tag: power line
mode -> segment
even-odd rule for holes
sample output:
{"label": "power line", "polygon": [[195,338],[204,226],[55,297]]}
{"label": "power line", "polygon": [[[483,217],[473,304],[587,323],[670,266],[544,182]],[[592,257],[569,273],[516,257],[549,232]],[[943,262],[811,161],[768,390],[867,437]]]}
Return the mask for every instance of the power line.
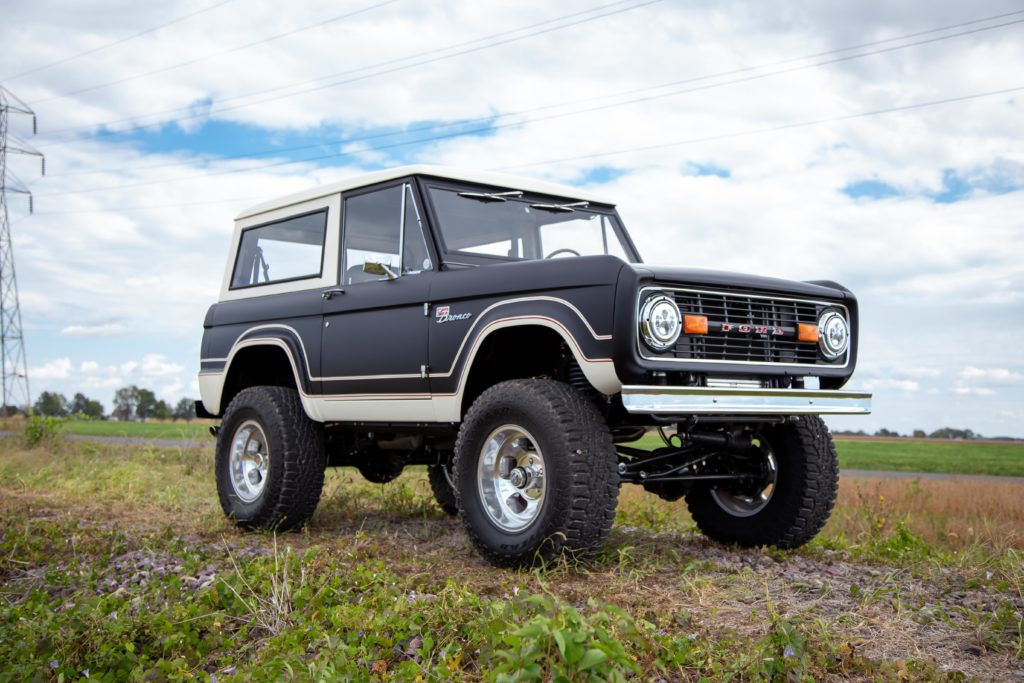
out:
{"label": "power line", "polygon": [[[345,75],[374,69],[452,50],[460,50],[453,53],[425,59],[407,64],[268,98],[221,108],[195,113],[192,106],[183,107],[114,120],[50,131],[50,135],[130,122],[149,117],[180,112],[194,112],[185,116],[134,126],[135,130],[158,127],[168,124],[196,119],[321,90],[401,71],[504,45],[597,20],[661,2],[664,0],[617,0],[611,3],[598,6],[517,28],[466,41],[316,78],[247,94],[225,98],[223,102],[239,100],[319,82]],[[508,36],[542,26],[552,24],[613,7],[619,8],[570,22],[462,50],[466,46]],[[73,140],[96,138],[122,134],[118,131],[101,130],[89,135],[78,136],[41,145],[43,147],[66,143]]]}
{"label": "power line", "polygon": [[387,0],[376,4],[367,6],[318,22],[252,42],[200,57],[108,82],[79,89],[45,99],[36,101],[37,106],[57,100],[121,84],[149,76],[177,69],[274,41],[345,19],[397,2],[399,0]]}
{"label": "power line", "polygon": [[[598,158],[737,138],[830,124],[870,117],[954,103],[1024,91],[1024,85],[997,90],[952,97],[826,118],[808,120],[775,126],[744,130],[649,145],[568,157],[557,158],[499,167],[490,170],[503,171]],[[110,212],[156,210],[182,207],[191,205],[251,201],[255,199],[239,198],[230,200],[217,200],[146,206],[141,205],[79,211],[75,210],[47,212],[38,212],[38,215],[51,215],[81,213],[105,213]]]}
{"label": "power line", "polygon": [[[1024,10],[1020,10],[912,33],[758,65],[750,66],[608,94],[544,105],[525,109],[452,122],[413,127],[400,131],[375,133],[361,136],[322,141],[303,145],[270,149],[217,157],[217,161],[237,160],[265,155],[306,150],[337,144],[348,144],[401,135],[447,129],[533,113],[564,107],[646,92],[760,70],[918,37],[1022,14]],[[101,169],[52,174],[51,177],[63,177],[104,173],[112,171],[131,171],[191,165],[192,161],[182,162],[167,162],[114,169]],[[915,46],[922,43],[913,43],[893,48],[898,49]],[[1008,24],[998,24],[980,30],[988,30],[1001,27]],[[965,34],[954,34],[940,39],[956,37]],[[663,95],[671,96],[679,92]],[[805,68],[813,68],[816,64]]]}
{"label": "power line", "polygon": [[697,86],[655,95],[648,96],[524,120],[461,130],[451,133],[375,146],[347,152],[337,152],[294,160],[285,160],[241,168],[213,171],[169,178],[97,187],[38,196],[53,196],[59,194],[81,194],[184,181],[206,177],[239,173],[262,169],[306,163],[328,159],[354,156],[482,133],[547,121],[675,96],[758,80],[861,58],[939,41],[1018,23],[1024,23],[1023,19],[990,27],[967,30],[957,33],[835,58],[805,65],[758,74],[750,75],[731,80]]}
{"label": "power line", "polygon": [[138,205],[112,208],[47,211],[37,211],[34,215],[59,215],[109,213],[114,212],[125,213],[139,211],[148,211],[204,205],[209,205],[259,201],[262,197],[246,197],[241,198],[206,200],[158,205]]}
{"label": "power line", "polygon": [[38,67],[29,70],[0,80],[9,82],[40,71],[46,70],[58,65],[93,54],[159,30],[168,26],[181,22],[198,15],[207,12],[234,1],[235,0],[222,0],[222,1],[156,26],[126,37]]}
{"label": "power line", "polygon": [[862,118],[906,111],[927,107],[960,102],[1022,91],[1024,86],[1009,88],[893,107],[828,118],[816,119],[781,125],[681,140],[570,157],[566,157],[506,166],[489,170],[507,170],[598,158],[686,145],[709,142],[835,123]]}

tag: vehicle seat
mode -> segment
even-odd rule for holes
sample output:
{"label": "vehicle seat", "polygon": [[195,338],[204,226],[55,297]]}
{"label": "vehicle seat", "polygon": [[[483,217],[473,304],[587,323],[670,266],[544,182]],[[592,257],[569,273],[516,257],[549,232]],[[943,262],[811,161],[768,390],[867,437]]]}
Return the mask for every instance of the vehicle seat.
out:
{"label": "vehicle seat", "polygon": [[365,273],[363,270],[363,264],[359,264],[350,267],[346,270],[343,284],[348,285],[365,282],[375,281],[379,279],[379,276],[369,273]]}

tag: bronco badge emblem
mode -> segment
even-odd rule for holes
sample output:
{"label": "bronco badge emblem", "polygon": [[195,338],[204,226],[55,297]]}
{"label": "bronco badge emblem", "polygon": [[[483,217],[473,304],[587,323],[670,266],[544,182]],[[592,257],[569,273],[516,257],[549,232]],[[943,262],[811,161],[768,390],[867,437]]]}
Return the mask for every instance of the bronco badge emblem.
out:
{"label": "bronco badge emblem", "polygon": [[453,321],[466,320],[472,317],[472,313],[450,313],[450,306],[439,306],[436,310],[435,314],[436,322],[439,324]]}

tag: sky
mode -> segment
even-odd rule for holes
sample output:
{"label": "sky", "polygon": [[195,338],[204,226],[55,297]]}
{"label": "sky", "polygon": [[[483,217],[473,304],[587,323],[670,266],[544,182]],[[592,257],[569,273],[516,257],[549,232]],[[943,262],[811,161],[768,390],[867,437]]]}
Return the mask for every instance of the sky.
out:
{"label": "sky", "polygon": [[46,155],[46,177],[32,157],[13,157],[9,166],[34,193],[34,215],[18,197],[11,201],[12,231],[32,392],[84,393],[110,407],[115,389],[134,382],[170,402],[195,396],[203,315],[218,294],[234,216],[249,205],[370,170],[417,162],[499,170],[573,185],[613,198],[645,261],[840,282],[857,293],[862,311],[860,362],[849,386],[875,392],[872,416],[830,419],[834,428],[900,431],[968,428],[986,436],[1024,434],[1024,3],[993,0],[971,3],[613,0],[418,3],[407,0],[316,0],[286,4],[253,0],[170,0],[160,3],[5,0],[0,33],[0,81],[39,116],[36,136],[27,117],[12,117],[11,132]]}

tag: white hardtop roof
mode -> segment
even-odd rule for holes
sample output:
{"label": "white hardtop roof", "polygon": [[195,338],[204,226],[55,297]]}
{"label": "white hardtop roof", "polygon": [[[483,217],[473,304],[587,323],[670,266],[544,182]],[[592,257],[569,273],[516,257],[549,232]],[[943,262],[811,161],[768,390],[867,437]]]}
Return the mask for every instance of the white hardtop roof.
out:
{"label": "white hardtop roof", "polygon": [[602,204],[615,205],[612,201],[574,187],[502,173],[431,165],[409,165],[357,175],[344,180],[316,187],[253,206],[241,212],[235,219],[238,220],[303,202],[394,179],[412,175],[425,175],[454,180],[470,182],[502,188],[517,189],[535,193],[588,201]]}

